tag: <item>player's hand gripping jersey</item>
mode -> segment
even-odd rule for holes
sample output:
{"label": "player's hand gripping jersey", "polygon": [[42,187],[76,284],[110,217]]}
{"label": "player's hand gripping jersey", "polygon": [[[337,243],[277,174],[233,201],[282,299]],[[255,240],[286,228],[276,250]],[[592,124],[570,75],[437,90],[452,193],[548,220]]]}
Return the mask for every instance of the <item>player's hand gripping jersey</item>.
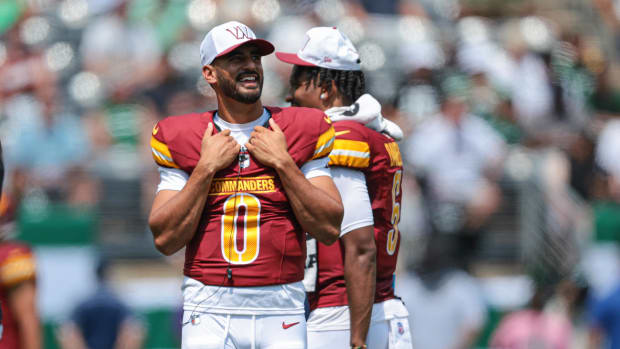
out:
{"label": "player's hand gripping jersey", "polygon": [[[184,274],[207,285],[226,286],[260,286],[285,284],[302,280],[304,274],[305,244],[304,234],[295,217],[284,190],[275,170],[256,161],[249,153],[242,151],[237,161],[215,174],[197,232],[186,248]],[[214,111],[204,113],[169,117],[159,122],[153,130],[151,144],[155,161],[160,166],[179,169],[190,175],[200,158],[201,140],[209,122],[213,122]],[[307,108],[282,108],[268,107],[268,111],[285,135],[289,152],[299,167],[311,160],[327,157],[332,149],[334,138],[334,129],[329,120],[322,112]]]}
{"label": "player's hand gripping jersey", "polygon": [[[400,218],[402,161],[398,145],[393,139],[354,121],[339,121],[334,123],[336,139],[330,157],[330,165],[350,168],[364,173],[373,214],[375,239],[377,252],[377,279],[374,303],[378,303],[395,297],[392,283],[400,243],[398,225]],[[347,304],[342,249],[340,242],[329,246],[317,243],[318,273],[317,292],[308,293],[311,309],[319,307],[341,306]]]}

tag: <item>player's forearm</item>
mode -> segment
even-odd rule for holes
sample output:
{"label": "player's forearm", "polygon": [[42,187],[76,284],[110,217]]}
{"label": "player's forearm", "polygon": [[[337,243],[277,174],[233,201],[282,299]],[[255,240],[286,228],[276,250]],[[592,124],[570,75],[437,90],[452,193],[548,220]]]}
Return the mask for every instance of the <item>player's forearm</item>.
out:
{"label": "player's forearm", "polygon": [[275,168],[283,185],[296,218],[304,230],[309,233],[320,242],[329,245],[333,243],[338,239],[343,215],[343,208],[341,200],[337,191],[334,186],[335,195],[330,195],[329,193],[313,184],[307,179],[296,165],[291,159],[278,166]]}
{"label": "player's forearm", "polygon": [[156,248],[162,253],[166,255],[171,255],[184,247],[193,237],[198,227],[208,195],[208,193],[215,171],[197,166],[190,177],[182,190],[178,192],[167,201],[152,210],[149,219],[149,225],[153,234]]}
{"label": "player's forearm", "polygon": [[372,226],[361,228],[362,229],[369,230],[373,237],[373,243],[364,245],[344,244],[345,253],[344,264],[344,270],[348,302],[350,314],[350,335],[351,345],[360,346],[364,344],[366,339],[370,323],[375,290],[376,278],[376,248],[374,244],[374,234]]}
{"label": "player's forearm", "polygon": [[36,288],[34,280],[23,282],[10,291],[9,300],[9,305],[14,315],[21,343],[21,349],[41,349],[41,330],[39,318],[36,305]]}
{"label": "player's forearm", "polygon": [[42,347],[42,343],[40,323],[37,316],[30,316],[29,315],[30,319],[24,319],[25,321],[19,325],[20,327],[20,338],[22,345],[21,349],[39,349]]}

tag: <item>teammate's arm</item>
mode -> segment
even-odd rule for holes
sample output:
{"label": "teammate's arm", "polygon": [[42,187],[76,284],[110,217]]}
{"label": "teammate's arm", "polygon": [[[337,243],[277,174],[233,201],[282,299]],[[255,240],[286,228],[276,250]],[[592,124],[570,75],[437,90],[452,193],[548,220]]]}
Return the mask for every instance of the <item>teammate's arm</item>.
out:
{"label": "teammate's arm", "polygon": [[260,126],[257,126],[246,146],[249,152],[263,164],[275,169],[283,185],[292,208],[296,217],[302,228],[313,236],[319,241],[327,245],[334,243],[338,239],[343,213],[343,208],[340,195],[331,178],[327,176],[322,176],[306,179],[288,152],[285,135],[274,120],[270,118],[269,122],[273,131]]}
{"label": "teammate's arm", "polygon": [[358,346],[365,344],[370,322],[374,298],[376,279],[376,247],[374,239],[374,230],[372,226],[366,226],[352,231],[341,237],[344,249],[344,275],[347,287],[346,288],[350,313],[351,345]]}
{"label": "teammate's arm", "polygon": [[149,225],[153,235],[156,248],[165,255],[171,255],[185,246],[193,237],[197,229],[205,204],[213,177],[217,171],[229,165],[239,152],[240,146],[230,135],[230,130],[225,130],[213,136],[213,124],[210,122],[203,136],[201,147],[201,155],[199,160],[183,189],[179,191],[165,190],[158,192],[154,200],[149,218]]}
{"label": "teammate's arm", "polygon": [[344,216],[341,229],[341,241],[344,251],[344,277],[347,285],[346,289],[350,316],[350,345],[355,346],[364,346],[370,324],[376,281],[376,246],[374,236],[374,223],[372,209],[365,176],[363,172],[351,168],[335,166],[331,169],[334,182],[341,194],[344,208]]}
{"label": "teammate's arm", "polygon": [[41,329],[36,304],[36,288],[34,280],[27,280],[16,285],[9,291],[8,300],[8,305],[14,315],[22,347],[20,349],[41,349]]}

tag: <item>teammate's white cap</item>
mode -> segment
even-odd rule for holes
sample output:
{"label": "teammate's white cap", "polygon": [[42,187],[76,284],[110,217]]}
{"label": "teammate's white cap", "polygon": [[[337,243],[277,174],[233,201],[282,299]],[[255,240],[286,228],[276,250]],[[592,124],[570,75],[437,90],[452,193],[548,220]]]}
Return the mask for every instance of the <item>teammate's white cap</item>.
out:
{"label": "teammate's white cap", "polygon": [[290,53],[276,52],[277,58],[284,62],[297,65],[306,66],[316,66],[329,69],[342,70],[361,70],[359,55],[352,42],[341,32],[335,27],[314,27],[306,32],[306,36],[307,40],[304,46],[296,53]]}
{"label": "teammate's white cap", "polygon": [[256,44],[260,51],[261,55],[268,55],[274,51],[274,46],[268,41],[261,39],[257,39],[255,34],[248,26],[236,21],[230,21],[212,28],[205,36],[200,46],[200,53],[202,66],[211,64],[215,58],[222,56],[232,51],[243,44],[252,43]]}

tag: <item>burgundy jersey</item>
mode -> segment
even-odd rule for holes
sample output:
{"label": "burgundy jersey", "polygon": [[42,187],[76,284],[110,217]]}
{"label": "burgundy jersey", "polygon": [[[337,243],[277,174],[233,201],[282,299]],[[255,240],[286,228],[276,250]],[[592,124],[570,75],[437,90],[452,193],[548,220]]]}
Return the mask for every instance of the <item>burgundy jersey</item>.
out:
{"label": "burgundy jersey", "polygon": [[3,332],[0,341],[0,348],[12,349],[21,347],[20,339],[15,318],[9,306],[9,294],[12,288],[23,282],[30,281],[34,281],[36,276],[35,260],[31,251],[27,246],[16,242],[4,242],[0,244],[0,301],[2,312],[2,318]]}
{"label": "burgundy jersey", "polygon": [[[392,138],[352,121],[334,122],[336,139],[330,157],[330,166],[338,166],[350,168],[364,173],[373,214],[375,239],[377,251],[377,273],[375,303],[394,298],[393,279],[400,242],[399,238],[398,223],[400,219],[402,161],[398,145]],[[347,305],[346,286],[344,277],[343,248],[340,241],[329,246],[317,242],[318,279],[317,284],[317,292],[308,293],[311,308]]]}
{"label": "burgundy jersey", "polygon": [[[238,160],[216,173],[213,179],[197,231],[186,248],[184,274],[207,285],[240,286],[262,286],[290,283],[302,280],[305,256],[305,235],[296,219],[275,169],[263,165],[247,153],[241,153]],[[154,127],[151,144],[155,161],[161,166],[179,168],[190,176],[199,159],[202,138],[209,122],[213,122],[214,111],[204,113],[169,117],[161,121]],[[282,108],[268,107],[271,116],[285,134],[289,152],[299,167],[311,160],[328,156],[334,143],[334,130],[329,119],[320,111],[307,108]],[[232,272],[229,278],[229,268]]]}

